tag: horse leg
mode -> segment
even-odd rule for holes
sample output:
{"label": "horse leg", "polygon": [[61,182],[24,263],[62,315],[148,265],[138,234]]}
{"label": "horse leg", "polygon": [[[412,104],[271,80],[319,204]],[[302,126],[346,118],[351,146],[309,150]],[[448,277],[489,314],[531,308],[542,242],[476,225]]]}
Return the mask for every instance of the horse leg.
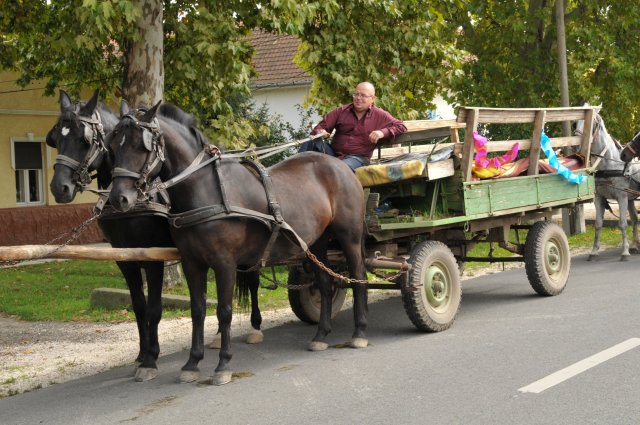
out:
{"label": "horse leg", "polygon": [[194,264],[194,263],[183,258],[182,263],[186,279],[189,287],[192,325],[192,343],[189,358],[186,364],[182,367],[179,382],[183,383],[192,382],[198,379],[199,375],[198,363],[204,358],[204,325],[206,310],[207,276],[208,267]]}
{"label": "horse leg", "polygon": [[248,272],[246,278],[248,281],[251,299],[251,324],[252,328],[246,338],[246,343],[251,344],[255,344],[263,342],[264,336],[261,330],[262,316],[259,307],[258,292],[260,284],[259,275],[259,271]]}
{"label": "horse leg", "polygon": [[630,199],[628,203],[628,210],[630,219],[632,226],[632,231],[633,243],[630,249],[630,254],[636,254],[640,253],[640,241],[638,235],[638,216],[637,211],[635,205],[635,199]]}
{"label": "horse leg", "polygon": [[145,319],[148,331],[148,348],[143,360],[136,372],[135,381],[142,382],[153,379],[158,375],[157,362],[160,350],[158,335],[158,327],[162,314],[162,291],[164,276],[164,263],[160,261],[143,263],[147,282],[148,293],[147,302],[147,313]]}
{"label": "horse leg", "polygon": [[[245,286],[248,290],[250,294],[251,308],[251,324],[252,328],[246,338],[246,343],[251,344],[257,344],[263,342],[264,336],[261,330],[262,317],[259,307],[258,292],[260,284],[259,275],[259,271],[254,271],[248,272],[237,273],[237,283],[238,287]],[[211,349],[221,349],[221,334],[219,329],[209,346]]]}
{"label": "horse leg", "polygon": [[149,346],[148,335],[148,328],[146,320],[146,302],[143,290],[143,283],[141,270],[138,264],[134,262],[116,262],[126,281],[130,295],[133,309],[136,320],[139,336],[139,352],[135,361],[135,365],[136,369],[143,362]]}
{"label": "horse leg", "polygon": [[618,198],[619,210],[619,225],[622,235],[622,252],[621,256],[620,261],[627,261],[630,255],[629,250],[629,245],[627,233],[627,228],[628,224],[627,221],[628,199],[626,195]]}
{"label": "horse leg", "polygon": [[[316,334],[310,343],[308,349],[311,351],[322,351],[327,349],[328,345],[326,339],[331,330],[332,293],[333,279],[314,262],[312,260],[315,282],[321,294],[321,303],[320,316],[318,324],[318,328]],[[327,247],[327,237],[322,237],[311,248],[311,252],[316,256],[319,261],[328,266]]]}
{"label": "horse leg", "polygon": [[603,224],[604,208],[605,210],[604,204],[606,201],[606,199],[596,193],[594,200],[595,212],[594,234],[594,240],[592,250],[588,258],[588,261],[592,261],[598,259],[599,255],[601,232]]}
{"label": "horse leg", "polygon": [[229,366],[232,355],[230,351],[230,343],[231,337],[230,332],[232,317],[233,289],[236,277],[236,264],[215,268],[216,283],[218,303],[216,311],[221,337],[221,346],[219,354],[219,361],[212,378],[211,383],[215,385],[222,385],[231,381],[232,376],[232,372]]}
{"label": "horse leg", "polygon": [[348,228],[352,231],[336,231],[341,246],[344,253],[351,278],[358,280],[361,283],[355,282],[352,287],[354,300],[353,308],[355,329],[349,345],[353,348],[364,348],[369,344],[365,334],[367,323],[367,308],[368,288],[366,283],[366,269],[364,263],[364,249],[363,242],[353,230],[357,227],[349,224]]}

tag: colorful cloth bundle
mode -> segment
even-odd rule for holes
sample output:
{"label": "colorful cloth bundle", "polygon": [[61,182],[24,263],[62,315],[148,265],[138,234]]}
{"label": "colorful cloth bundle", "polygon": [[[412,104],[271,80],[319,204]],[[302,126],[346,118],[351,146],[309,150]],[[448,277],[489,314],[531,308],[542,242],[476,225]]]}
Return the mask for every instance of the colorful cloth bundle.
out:
{"label": "colorful cloth bundle", "polygon": [[515,143],[510,150],[501,156],[491,158],[487,158],[488,151],[487,146],[487,139],[474,131],[473,135],[474,145],[476,153],[472,167],[474,175],[481,179],[485,179],[503,175],[514,168],[511,162],[517,157],[519,144]]}

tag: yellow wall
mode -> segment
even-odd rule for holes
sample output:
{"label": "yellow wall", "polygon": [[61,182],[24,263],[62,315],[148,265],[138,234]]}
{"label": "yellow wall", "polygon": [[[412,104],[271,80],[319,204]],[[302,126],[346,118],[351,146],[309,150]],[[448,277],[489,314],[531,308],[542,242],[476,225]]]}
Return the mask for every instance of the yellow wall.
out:
{"label": "yellow wall", "polygon": [[[15,84],[16,75],[8,72],[0,72],[0,208],[16,208],[15,179],[15,173],[11,163],[11,140],[27,140],[32,135],[33,140],[41,142],[43,147],[44,183],[45,187],[44,196],[45,205],[56,205],[55,201],[49,190],[49,184],[53,175],[53,166],[57,152],[44,144],[46,135],[56,122],[60,112],[57,94],[53,97],[44,97],[44,82],[37,82],[23,89]],[[74,203],[91,203],[97,201],[97,196],[90,193],[85,193],[76,197]]]}

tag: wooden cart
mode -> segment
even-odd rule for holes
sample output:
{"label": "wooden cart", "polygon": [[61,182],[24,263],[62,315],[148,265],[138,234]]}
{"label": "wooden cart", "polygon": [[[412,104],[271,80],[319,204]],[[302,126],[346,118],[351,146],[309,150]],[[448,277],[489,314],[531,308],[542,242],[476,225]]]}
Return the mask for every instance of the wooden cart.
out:
{"label": "wooden cart", "polygon": [[[368,267],[387,270],[409,270],[388,283],[371,283],[370,288],[401,290],[405,311],[415,326],[423,331],[441,331],[450,327],[454,321],[461,301],[460,275],[465,261],[507,262],[518,261],[524,262],[529,283],[537,293],[547,296],[561,294],[569,277],[571,258],[567,238],[562,229],[550,219],[562,209],[593,201],[595,188],[594,177],[588,174],[593,117],[597,110],[591,107],[506,109],[461,107],[455,120],[407,121],[408,132],[396,139],[397,145],[379,149],[378,160],[409,153],[437,155],[447,149],[454,151],[452,157],[441,161],[427,162],[417,176],[406,179],[398,178],[398,170],[386,172],[388,182],[376,182],[376,177],[368,179],[366,221],[368,233],[366,245]],[[531,138],[522,140],[494,140],[487,143],[488,152],[505,152],[517,142],[521,151],[528,151],[524,174],[516,177],[479,180],[473,176],[474,147],[473,133],[483,124],[528,124],[532,127]],[[583,167],[572,173],[588,176],[581,184],[570,183],[565,177],[556,173],[540,174],[541,136],[545,123],[584,120],[586,125],[582,136],[550,138],[552,149],[575,149],[584,160]],[[288,290],[291,308],[302,321],[315,322],[319,316],[319,296],[313,287],[301,290]],[[514,254],[510,257],[494,257],[470,258],[467,253],[478,243],[494,243]],[[290,266],[289,283],[294,284],[309,282],[313,279],[300,264]],[[346,286],[338,283],[334,296],[334,313],[341,308]],[[340,254],[334,253],[335,268],[340,269]],[[357,176],[367,175],[369,167],[358,170]]]}

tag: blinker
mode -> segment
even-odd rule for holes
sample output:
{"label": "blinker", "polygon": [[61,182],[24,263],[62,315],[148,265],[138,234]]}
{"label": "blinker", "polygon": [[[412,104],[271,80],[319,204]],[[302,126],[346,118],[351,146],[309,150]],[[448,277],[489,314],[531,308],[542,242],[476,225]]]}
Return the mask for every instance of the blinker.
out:
{"label": "blinker", "polygon": [[93,135],[94,135],[92,127],[88,125],[84,125],[84,138],[87,143],[91,144],[93,139]]}
{"label": "blinker", "polygon": [[153,139],[153,135],[150,131],[143,127],[142,131],[142,135],[144,147],[150,152],[152,151]]}

